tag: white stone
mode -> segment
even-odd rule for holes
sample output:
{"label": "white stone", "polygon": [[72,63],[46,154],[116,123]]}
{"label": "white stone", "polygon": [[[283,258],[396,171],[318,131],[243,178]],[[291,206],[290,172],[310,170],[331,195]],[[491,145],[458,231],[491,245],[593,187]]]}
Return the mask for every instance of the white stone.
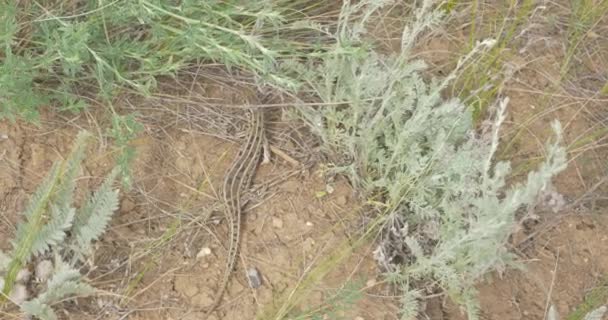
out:
{"label": "white stone", "polygon": [[203,247],[197,254],[196,258],[202,258],[211,254],[212,252],[210,248],[208,247]]}

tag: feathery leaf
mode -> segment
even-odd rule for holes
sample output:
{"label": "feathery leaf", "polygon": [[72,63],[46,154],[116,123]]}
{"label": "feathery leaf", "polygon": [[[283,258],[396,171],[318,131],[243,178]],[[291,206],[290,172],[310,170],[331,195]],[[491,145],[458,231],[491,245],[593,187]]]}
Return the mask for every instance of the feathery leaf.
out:
{"label": "feathery leaf", "polygon": [[22,312],[36,317],[42,320],[56,320],[57,316],[50,306],[42,302],[37,298],[24,302],[20,307]]}
{"label": "feathery leaf", "polygon": [[81,163],[84,157],[84,153],[86,145],[86,142],[90,135],[87,131],[80,131],[77,136],[71,151],[66,160],[63,166],[62,173],[54,202],[58,205],[70,206],[74,200],[72,199],[75,187],[75,180],[81,165]]}
{"label": "feathery leaf", "polygon": [[75,208],[59,208],[52,204],[50,212],[51,212],[49,221],[46,223],[36,235],[32,247],[33,252],[37,255],[42,254],[52,246],[56,246],[62,243],[66,236],[66,232],[72,225],[75,213]]}
{"label": "feathery leaf", "polygon": [[18,272],[23,266],[37,251],[32,247],[36,241],[36,237],[44,223],[44,212],[45,212],[58,180],[60,172],[60,166],[56,163],[52,168],[50,173],[39,187],[29,202],[24,214],[26,221],[18,225],[16,237],[13,242],[13,249],[10,255],[12,260],[9,264],[2,292],[7,296],[11,291]]}
{"label": "feathery leaf", "polygon": [[86,204],[78,214],[74,225],[72,229],[74,239],[81,250],[85,251],[89,249],[91,241],[97,240],[105,230],[110,219],[113,214],[118,208],[118,190],[112,190],[112,185],[119,171],[115,169],[108,176],[104,182],[92,196],[88,200]]}

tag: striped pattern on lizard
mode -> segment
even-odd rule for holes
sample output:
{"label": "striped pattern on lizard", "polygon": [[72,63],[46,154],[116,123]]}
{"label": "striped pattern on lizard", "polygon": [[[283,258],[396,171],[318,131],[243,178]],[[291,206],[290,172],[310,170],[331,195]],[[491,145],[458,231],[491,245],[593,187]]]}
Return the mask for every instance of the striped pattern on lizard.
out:
{"label": "striped pattern on lizard", "polygon": [[236,264],[239,249],[242,207],[241,198],[242,194],[250,185],[254,176],[261,157],[265,141],[264,115],[262,110],[253,109],[249,110],[251,120],[246,140],[238,153],[226,175],[223,184],[221,196],[225,206],[225,214],[229,232],[228,256],[223,276],[214,301],[210,308],[206,313],[207,317],[217,308],[225,292]]}

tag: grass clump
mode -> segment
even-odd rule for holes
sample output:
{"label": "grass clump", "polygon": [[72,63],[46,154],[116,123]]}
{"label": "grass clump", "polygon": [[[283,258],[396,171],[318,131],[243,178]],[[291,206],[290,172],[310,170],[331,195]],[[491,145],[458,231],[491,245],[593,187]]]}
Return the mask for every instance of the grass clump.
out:
{"label": "grass clump", "polygon": [[0,91],[0,117],[22,116],[34,120],[41,106],[54,102],[62,110],[78,111],[85,108],[92,98],[108,105],[124,88],[148,95],[155,87],[157,77],[175,74],[181,70],[199,62],[212,62],[246,70],[276,85],[289,88],[293,83],[273,72],[278,61],[286,56],[300,56],[314,52],[323,46],[322,28],[306,17],[328,8],[319,2],[305,4],[289,1],[167,1],[145,0],[139,1],[117,0],[109,2],[89,1],[74,2],[56,1],[31,2],[5,1],[0,3]]}
{"label": "grass clump", "polygon": [[498,4],[499,8],[496,13],[490,14],[488,23],[489,30],[485,30],[476,24],[480,16],[485,18],[485,14],[479,14],[478,10],[484,11],[481,7],[487,4],[482,1],[474,1],[470,17],[471,23],[470,40],[466,50],[472,50],[477,40],[482,37],[484,32],[490,34],[497,40],[490,50],[473,61],[464,66],[453,89],[455,95],[459,95],[473,110],[474,119],[479,120],[486,116],[485,112],[487,108],[493,104],[505,82],[509,80],[511,72],[506,70],[505,65],[514,54],[510,49],[516,42],[516,33],[534,14],[534,2],[529,0],[522,1],[508,1]]}
{"label": "grass clump", "polygon": [[[83,267],[92,252],[91,243],[99,238],[105,230],[113,213],[118,207],[118,190],[111,190],[118,171],[115,170],[107,176],[104,183],[88,198],[83,206],[77,211],[73,206],[73,195],[75,188],[75,182],[84,154],[85,142],[89,135],[83,132],[78,135],[72,152],[66,160],[55,164],[46,178],[40,185],[23,213],[24,220],[18,224],[16,236],[12,242],[13,249],[7,254],[0,252],[0,271],[2,287],[2,300],[8,298],[20,307],[23,312],[43,320],[52,320],[58,318],[50,306],[72,296],[94,293],[94,289],[84,280],[79,270]],[[36,277],[34,284],[30,284],[30,264]],[[33,287],[35,295],[31,297],[27,294],[27,286]]]}
{"label": "grass clump", "polygon": [[598,285],[594,287],[588,292],[584,298],[584,301],[577,306],[574,311],[569,314],[566,318],[568,320],[587,320],[588,315],[592,313],[600,308],[604,308],[604,312],[602,312],[598,318],[601,319],[606,310],[605,304],[608,298],[608,280],[604,277]]}
{"label": "grass clump", "polygon": [[580,51],[584,41],[588,38],[590,33],[596,26],[601,24],[605,16],[608,12],[608,1],[604,0],[597,1],[589,0],[582,0],[578,1],[570,1],[571,11],[568,27],[566,34],[567,47],[564,60],[561,66],[560,75],[563,79],[570,70],[572,66],[572,61]]}
{"label": "grass clump", "polygon": [[116,98],[128,91],[148,96],[155,88],[159,77],[176,75],[189,67],[203,63],[218,63],[232,69],[244,70],[260,80],[282,88],[293,89],[297,83],[275,71],[281,59],[298,57],[323,51],[324,43],[323,29],[311,16],[330,9],[324,2],[276,1],[193,1],[119,0],[106,2],[98,1],[51,1],[38,2],[20,1],[0,1],[0,118],[37,120],[41,107],[50,105],[61,111],[79,112],[91,105],[101,105],[107,108],[111,117],[111,127],[107,132],[114,140],[124,185],[128,188],[131,184],[128,167],[135,154],[129,143],[142,129],[133,114],[122,115],[113,105]]}
{"label": "grass clump", "polygon": [[[385,214],[380,244],[375,252],[376,258],[386,271],[388,278],[402,289],[402,319],[414,319],[418,313],[418,301],[428,288],[444,291],[456,302],[464,306],[470,318],[475,319],[479,311],[473,284],[485,274],[515,262],[505,245],[517,222],[516,215],[520,209],[532,209],[544,191],[549,191],[551,178],[566,167],[566,151],[561,145],[561,126],[556,122],[552,124],[555,134],[555,140],[548,143],[544,162],[521,183],[507,186],[506,180],[510,172],[509,162],[494,162],[494,156],[499,144],[499,130],[504,120],[508,98],[500,100],[491,116],[478,131],[474,126],[472,109],[457,99],[445,99],[440,95],[468,59],[493,45],[495,41],[485,41],[477,44],[470,54],[459,62],[455,70],[444,80],[423,81],[421,73],[425,66],[424,62],[410,59],[410,50],[418,36],[441,18],[441,12],[435,10],[431,1],[424,1],[415,11],[413,22],[403,30],[401,53],[384,55],[371,50],[362,50],[350,55],[353,40],[361,39],[365,29],[365,19],[356,24],[344,18],[338,28],[338,46],[335,52],[314,67],[302,68],[305,81],[325,105],[316,109],[300,107],[302,114],[334,159],[334,171],[345,174]],[[354,6],[346,5],[342,12],[345,16],[354,8],[366,11],[375,10],[374,1],[363,1]]]}

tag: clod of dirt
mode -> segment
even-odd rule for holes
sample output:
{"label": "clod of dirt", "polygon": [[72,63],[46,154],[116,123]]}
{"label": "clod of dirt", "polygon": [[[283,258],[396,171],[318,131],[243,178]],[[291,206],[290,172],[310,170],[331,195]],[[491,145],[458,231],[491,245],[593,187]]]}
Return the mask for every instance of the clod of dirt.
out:
{"label": "clod of dirt", "polygon": [[279,229],[283,228],[283,222],[280,218],[274,217],[272,219],[272,224],[275,228]]}
{"label": "clod of dirt", "polygon": [[[199,293],[192,297],[190,303],[194,306],[203,308],[207,308],[211,306],[214,302],[214,298],[207,292],[212,292],[214,291],[208,288],[203,291],[203,292]],[[201,318],[195,318],[198,319],[203,319]]]}
{"label": "clod of dirt", "polygon": [[135,203],[131,200],[127,198],[124,198],[121,202],[120,207],[120,211],[124,213],[127,213],[133,211],[135,208]]}
{"label": "clod of dirt", "polygon": [[304,241],[303,246],[304,251],[306,252],[310,252],[314,249],[315,243],[314,239],[310,238],[306,238]]}
{"label": "clod of dirt", "polygon": [[30,161],[31,161],[30,165],[38,171],[36,172],[46,172],[52,165],[52,160],[48,158],[52,151],[48,147],[42,144],[37,143],[33,143],[29,145],[30,151]]}
{"label": "clod of dirt", "polygon": [[179,293],[185,296],[190,298],[196,295],[199,291],[199,289],[196,284],[192,280],[187,277],[181,276],[179,276],[175,278],[174,283],[174,290]]}

